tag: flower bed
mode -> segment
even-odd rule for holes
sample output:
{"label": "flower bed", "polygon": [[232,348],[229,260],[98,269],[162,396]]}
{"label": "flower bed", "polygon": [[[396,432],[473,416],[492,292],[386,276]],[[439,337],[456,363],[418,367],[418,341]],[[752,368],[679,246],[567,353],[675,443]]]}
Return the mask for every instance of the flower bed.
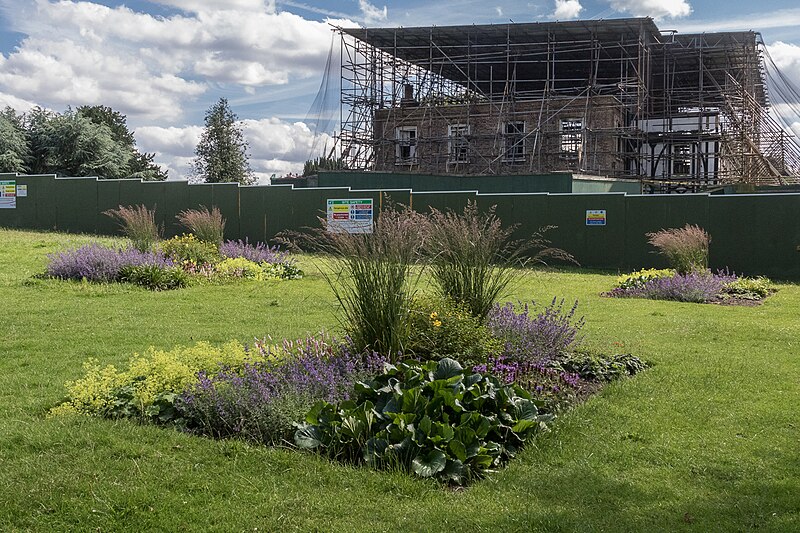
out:
{"label": "flower bed", "polygon": [[256,281],[299,279],[303,274],[286,252],[258,243],[254,245],[241,241],[226,241],[219,246],[198,239],[192,234],[186,234],[152,245],[147,251],[141,251],[133,246],[121,248],[110,247],[95,243],[49,255],[45,275],[52,278],[82,280],[105,283],[126,282],[146,287],[153,290],[165,290],[181,288],[197,282],[228,282],[239,279],[247,279]]}
{"label": "flower bed", "polygon": [[[529,439],[557,417],[558,413],[609,381],[645,369],[647,364],[628,354],[609,357],[583,350],[579,333],[584,321],[576,316],[577,304],[569,307],[556,300],[540,309],[535,304],[494,306],[485,326],[460,313],[457,305],[437,305],[439,311],[428,311],[423,298],[418,304],[433,338],[415,336],[419,351],[390,358],[374,352],[355,349],[352,343],[321,335],[275,344],[259,339],[249,347],[235,341],[218,348],[205,343],[168,350],[150,350],[131,359],[124,370],[88,361],[83,378],[67,384],[68,400],[52,411],[53,415],[74,413],[112,418],[128,417],[215,438],[243,438],[260,444],[293,446],[317,451],[337,460],[379,468],[399,468],[419,477],[433,477],[447,483],[464,484],[480,478],[509,462]],[[446,355],[440,353],[450,337],[457,331],[471,331]],[[473,363],[465,366],[455,358]]]}
{"label": "flower bed", "polygon": [[760,302],[775,291],[769,279],[762,277],[755,278],[741,277],[722,271],[715,273],[708,271],[697,271],[681,274],[673,270],[663,270],[645,269],[617,278],[617,286],[604,294],[605,296],[623,298],[641,298],[701,303],[711,303],[735,305],[750,305]]}

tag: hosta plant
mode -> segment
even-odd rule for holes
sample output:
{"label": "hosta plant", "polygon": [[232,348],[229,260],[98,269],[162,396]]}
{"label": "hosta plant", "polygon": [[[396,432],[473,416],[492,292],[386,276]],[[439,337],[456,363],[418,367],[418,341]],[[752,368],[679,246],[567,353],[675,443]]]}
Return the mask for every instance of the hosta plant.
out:
{"label": "hosta plant", "polygon": [[320,451],[332,458],[379,468],[398,468],[424,478],[435,478],[444,482],[461,485],[503,466],[523,447],[527,439],[540,430],[552,416],[540,414],[537,404],[526,391],[515,385],[505,385],[493,376],[464,370],[453,358],[423,363],[401,363],[385,366],[385,371],[373,380],[357,383],[352,398],[337,405],[322,401],[315,404],[295,434],[295,442],[300,448]]}

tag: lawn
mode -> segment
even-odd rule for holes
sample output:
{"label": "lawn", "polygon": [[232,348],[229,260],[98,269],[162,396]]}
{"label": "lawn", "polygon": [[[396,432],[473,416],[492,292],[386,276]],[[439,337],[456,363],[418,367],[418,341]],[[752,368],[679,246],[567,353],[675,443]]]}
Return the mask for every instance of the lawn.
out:
{"label": "lawn", "polygon": [[172,292],[151,292],[141,288],[33,279],[45,266],[45,254],[92,238],[84,236],[0,230],[0,530],[185,531],[398,531],[676,531],[800,530],[800,345],[800,285],[777,284],[780,291],[755,308],[599,297],[612,286],[616,273],[531,271],[515,286],[509,300],[548,302],[555,296],[580,301],[579,312],[586,316],[586,343],[606,351],[629,351],[655,364],[648,372],[613,384],[561,417],[548,434],[541,435],[506,469],[461,491],[400,474],[352,468],[288,449],[273,449],[232,441],[214,441],[156,427],[84,417],[46,418],[46,412],[64,397],[64,381],[78,378],[87,357],[118,365],[150,346],[162,348],[204,340],[216,343],[271,335],[275,339],[337,328],[335,299],[308,257],[300,261],[308,276],[303,280],[194,287]]}

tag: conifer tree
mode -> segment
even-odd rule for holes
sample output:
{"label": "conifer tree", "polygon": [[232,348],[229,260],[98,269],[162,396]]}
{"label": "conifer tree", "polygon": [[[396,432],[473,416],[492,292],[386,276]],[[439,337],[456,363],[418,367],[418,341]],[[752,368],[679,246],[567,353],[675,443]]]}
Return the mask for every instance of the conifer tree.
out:
{"label": "conifer tree", "polygon": [[200,140],[196,148],[196,156],[192,164],[194,180],[208,183],[237,182],[246,186],[256,182],[249,164],[247,151],[249,146],[244,138],[238,118],[231,110],[225,97],[221,99],[206,112],[205,119],[205,126]]}

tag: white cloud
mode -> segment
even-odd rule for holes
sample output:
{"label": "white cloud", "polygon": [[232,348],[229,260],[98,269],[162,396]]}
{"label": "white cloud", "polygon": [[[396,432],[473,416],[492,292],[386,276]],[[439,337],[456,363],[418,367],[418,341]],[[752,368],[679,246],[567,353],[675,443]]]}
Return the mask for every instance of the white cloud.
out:
{"label": "white cloud", "polygon": [[657,19],[667,17],[674,18],[688,16],[692,11],[690,4],[685,0],[607,0],[612,8],[619,12],[627,13],[634,16],[650,16]]}
{"label": "white cloud", "polygon": [[[24,113],[36,106],[36,104],[27,100],[8,94],[0,92],[0,109],[3,109],[8,106],[14,109],[19,113]],[[2,62],[0,62],[0,67],[1,69]]]}
{"label": "white cloud", "polygon": [[[311,154],[314,137],[313,132],[302,122],[291,123],[273,117],[259,120],[246,119],[241,122],[243,134],[249,145],[250,163],[253,170],[263,183],[271,174],[283,175],[289,172],[301,172],[306,159],[320,154]],[[156,152],[156,161],[169,170],[171,179],[186,179],[190,174],[192,161],[203,130],[202,126],[168,127],[150,127],[138,127],[135,132],[138,147],[144,152]],[[325,136],[318,145],[331,145],[329,137]]]}
{"label": "white cloud", "polygon": [[574,19],[578,17],[583,8],[579,0],[555,0],[555,10],[552,16],[556,19],[561,20],[565,20]]}
{"label": "white cloud", "polygon": [[775,28],[782,28],[800,25],[800,9],[794,8],[766,12],[760,12],[747,15],[728,18],[721,17],[710,20],[696,20],[683,22],[676,24],[678,31],[687,32],[739,31],[752,29],[758,31]]}
{"label": "white cloud", "polygon": [[0,53],[0,91],[58,109],[71,105],[94,104],[109,105],[128,115],[132,122],[141,123],[147,120],[174,121],[181,117],[184,105],[199,97],[215,84],[250,90],[289,83],[293,80],[319,76],[331,42],[331,28],[323,22],[310,21],[288,12],[275,12],[274,3],[261,0],[236,0],[232,2],[165,0],[160,3],[185,10],[187,14],[159,17],[134,11],[124,6],[112,8],[86,1],[46,1],[5,0],[13,27],[28,35],[7,57]]}
{"label": "white cloud", "polygon": [[375,6],[369,3],[368,0],[358,0],[359,6],[365,23],[368,25],[374,24],[380,22],[385,22],[388,18],[388,8],[384,5],[382,9]]}

